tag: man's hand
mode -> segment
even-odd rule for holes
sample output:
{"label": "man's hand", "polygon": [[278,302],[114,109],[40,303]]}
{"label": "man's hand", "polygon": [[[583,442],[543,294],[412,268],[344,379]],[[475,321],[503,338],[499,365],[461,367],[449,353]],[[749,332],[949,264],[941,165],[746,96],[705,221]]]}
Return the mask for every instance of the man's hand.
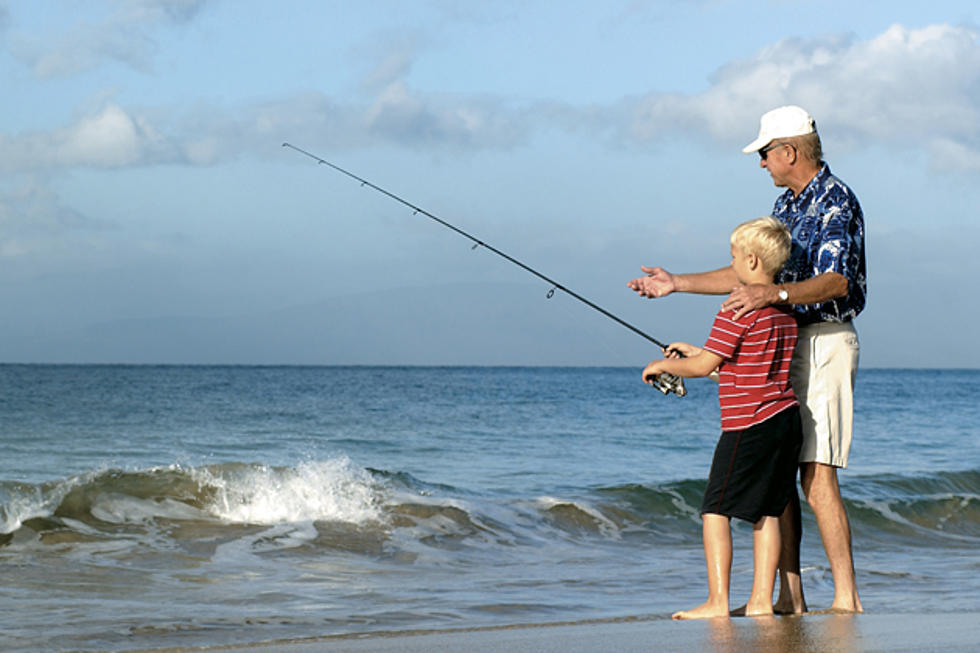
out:
{"label": "man's hand", "polygon": [[674,276],[662,268],[641,266],[641,270],[648,276],[641,277],[628,282],[628,287],[635,291],[642,297],[654,298],[663,297],[677,290]]}
{"label": "man's hand", "polygon": [[728,297],[721,305],[722,310],[735,310],[733,319],[737,320],[749,312],[771,305],[778,302],[778,287],[771,284],[753,284],[736,286]]}

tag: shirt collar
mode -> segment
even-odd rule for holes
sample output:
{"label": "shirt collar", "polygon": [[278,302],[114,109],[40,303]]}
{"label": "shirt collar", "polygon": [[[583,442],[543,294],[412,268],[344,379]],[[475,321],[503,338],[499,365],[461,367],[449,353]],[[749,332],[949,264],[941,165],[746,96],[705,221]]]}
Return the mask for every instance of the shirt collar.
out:
{"label": "shirt collar", "polygon": [[792,189],[787,188],[782,195],[783,201],[792,205],[798,205],[806,200],[815,193],[817,188],[823,186],[827,179],[832,175],[828,164],[823,163],[815,176],[811,179],[798,196],[795,196]]}

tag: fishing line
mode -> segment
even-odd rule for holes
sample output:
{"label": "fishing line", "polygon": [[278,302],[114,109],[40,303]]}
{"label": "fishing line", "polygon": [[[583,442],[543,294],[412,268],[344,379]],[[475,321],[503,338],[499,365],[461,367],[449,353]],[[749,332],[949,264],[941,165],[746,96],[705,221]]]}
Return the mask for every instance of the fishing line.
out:
{"label": "fishing line", "polygon": [[[420,214],[455,232],[474,243],[472,249],[482,247],[552,285],[545,297],[550,300],[558,289],[656,345],[662,350],[666,350],[667,345],[598,305],[524,263],[441,218],[395,194],[345,169],[285,141],[281,146],[289,148],[360,183],[362,187],[366,186],[400,203],[413,211],[413,215]],[[655,386],[665,394],[672,391],[682,397],[686,392],[681,378],[671,374],[661,374]]]}

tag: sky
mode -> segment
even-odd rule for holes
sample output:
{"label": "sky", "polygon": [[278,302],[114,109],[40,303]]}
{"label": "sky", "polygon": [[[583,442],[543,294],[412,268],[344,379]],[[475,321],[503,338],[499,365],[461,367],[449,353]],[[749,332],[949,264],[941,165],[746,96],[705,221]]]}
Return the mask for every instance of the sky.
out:
{"label": "sky", "polygon": [[675,272],[698,272],[729,264],[728,236],[736,224],[768,213],[780,191],[743,147],[756,137],[761,113],[784,104],[802,105],[815,117],[830,168],[858,194],[867,221],[868,307],[856,320],[863,367],[980,367],[980,352],[967,344],[978,314],[980,167],[980,7],[973,1],[662,0],[497,2],[378,0],[372,2],[211,0],[0,1],[0,363],[499,365],[642,365],[660,354],[650,342],[560,291],[548,299],[549,284],[404,206],[294,151],[287,142],[328,160],[478,237],[660,340],[703,343],[722,298],[678,295],[655,300],[637,298],[625,285],[647,264]]}

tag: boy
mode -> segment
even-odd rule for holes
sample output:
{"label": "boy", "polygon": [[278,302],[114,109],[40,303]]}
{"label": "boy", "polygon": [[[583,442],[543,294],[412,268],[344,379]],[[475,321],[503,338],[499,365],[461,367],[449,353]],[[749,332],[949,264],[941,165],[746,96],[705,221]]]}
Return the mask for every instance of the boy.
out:
{"label": "boy", "polygon": [[[666,372],[685,377],[702,377],[718,371],[722,432],[716,448],[701,509],[709,591],[708,601],[696,608],[675,613],[673,619],[728,617],[732,552],[730,518],[736,517],[753,522],[754,574],[752,592],[744,613],[750,616],[773,615],[772,597],[781,545],[778,518],[795,494],[795,477],[802,438],[798,402],[789,383],[789,367],[797,337],[797,324],[790,314],[771,305],[733,320],[734,311],[719,311],[704,349],[680,342],[667,346],[668,358],[650,363],[643,372],[644,381],[651,384],[659,374]],[[789,256],[791,240],[790,232],[776,219],[767,216],[738,225],[731,237],[732,268],[740,284],[771,283]]]}

